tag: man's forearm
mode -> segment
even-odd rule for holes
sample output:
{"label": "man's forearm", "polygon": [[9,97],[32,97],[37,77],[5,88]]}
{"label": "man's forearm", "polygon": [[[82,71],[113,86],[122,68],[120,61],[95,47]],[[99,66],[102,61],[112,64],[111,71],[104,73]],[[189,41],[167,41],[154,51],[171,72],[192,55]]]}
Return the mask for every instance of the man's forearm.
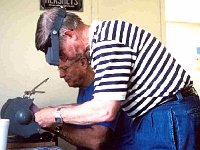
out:
{"label": "man's forearm", "polygon": [[63,119],[63,120],[65,123],[78,124],[93,124],[99,122],[112,121],[115,117],[121,106],[121,102],[119,101],[97,101],[94,100],[83,103],[83,104],[62,109],[61,112]]}
{"label": "man's forearm", "polygon": [[[60,112],[64,122],[66,123],[75,124],[80,124],[84,125],[89,124],[94,124],[100,122],[110,121],[114,119],[121,106],[121,101],[104,101],[106,100],[99,101],[95,100],[91,100],[82,104],[74,106],[74,105],[61,109]],[[50,127],[54,122],[55,124],[55,116],[51,114],[53,113],[54,114],[55,113],[57,108],[46,108],[42,109],[36,113],[35,114],[35,121],[39,123],[42,127]]]}
{"label": "man's forearm", "polygon": [[83,147],[91,149],[99,150],[103,148],[104,145],[105,147],[106,142],[108,142],[112,135],[112,133],[111,129],[108,128],[103,126],[95,125],[92,126],[87,128],[79,128],[76,126],[67,124],[63,124],[62,128],[59,131],[59,132],[56,131],[55,126],[51,128],[50,132],[51,131],[59,135],[59,137],[60,137],[71,144],[76,146],[79,147]]}

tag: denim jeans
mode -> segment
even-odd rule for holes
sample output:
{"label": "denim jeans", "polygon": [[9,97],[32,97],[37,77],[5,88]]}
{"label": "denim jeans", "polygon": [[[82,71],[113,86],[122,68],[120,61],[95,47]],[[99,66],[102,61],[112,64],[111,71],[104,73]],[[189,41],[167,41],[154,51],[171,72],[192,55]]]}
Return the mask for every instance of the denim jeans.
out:
{"label": "denim jeans", "polygon": [[134,120],[132,127],[133,143],[134,150],[200,150],[200,102],[198,96],[190,96],[185,98],[178,97],[171,101],[163,104],[154,108],[145,115]]}

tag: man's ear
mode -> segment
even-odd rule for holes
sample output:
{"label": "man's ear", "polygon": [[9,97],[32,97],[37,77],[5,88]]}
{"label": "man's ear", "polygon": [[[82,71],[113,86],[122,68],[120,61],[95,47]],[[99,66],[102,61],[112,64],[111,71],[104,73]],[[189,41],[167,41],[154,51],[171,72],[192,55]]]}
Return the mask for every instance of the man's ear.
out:
{"label": "man's ear", "polygon": [[80,60],[82,67],[87,68],[89,64],[88,65],[88,61],[86,57],[82,57]]}
{"label": "man's ear", "polygon": [[74,35],[74,30],[73,29],[69,30],[71,29],[65,29],[64,31],[64,35],[69,36],[67,37],[72,38]]}

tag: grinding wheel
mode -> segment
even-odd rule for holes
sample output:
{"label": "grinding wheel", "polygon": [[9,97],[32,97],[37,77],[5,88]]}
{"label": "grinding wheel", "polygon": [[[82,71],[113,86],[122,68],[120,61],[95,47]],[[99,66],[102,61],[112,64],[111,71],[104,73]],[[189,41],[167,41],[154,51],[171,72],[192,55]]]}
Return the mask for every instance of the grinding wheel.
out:
{"label": "grinding wheel", "polygon": [[1,110],[1,118],[10,119],[10,123],[9,128],[8,135],[15,135],[27,138],[34,134],[39,133],[40,128],[39,124],[34,121],[34,114],[31,109],[32,104],[33,106],[33,100],[35,99],[31,99],[28,97],[19,97],[12,99],[8,99],[6,103],[3,106]]}

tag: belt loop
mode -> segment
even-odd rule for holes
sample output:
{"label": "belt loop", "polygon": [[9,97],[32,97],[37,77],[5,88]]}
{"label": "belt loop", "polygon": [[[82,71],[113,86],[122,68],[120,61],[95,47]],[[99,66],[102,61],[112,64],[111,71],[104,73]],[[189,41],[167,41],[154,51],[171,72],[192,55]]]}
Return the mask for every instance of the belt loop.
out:
{"label": "belt loop", "polygon": [[178,91],[176,94],[176,96],[179,102],[180,101],[183,99],[182,93],[181,95],[181,92]]}

